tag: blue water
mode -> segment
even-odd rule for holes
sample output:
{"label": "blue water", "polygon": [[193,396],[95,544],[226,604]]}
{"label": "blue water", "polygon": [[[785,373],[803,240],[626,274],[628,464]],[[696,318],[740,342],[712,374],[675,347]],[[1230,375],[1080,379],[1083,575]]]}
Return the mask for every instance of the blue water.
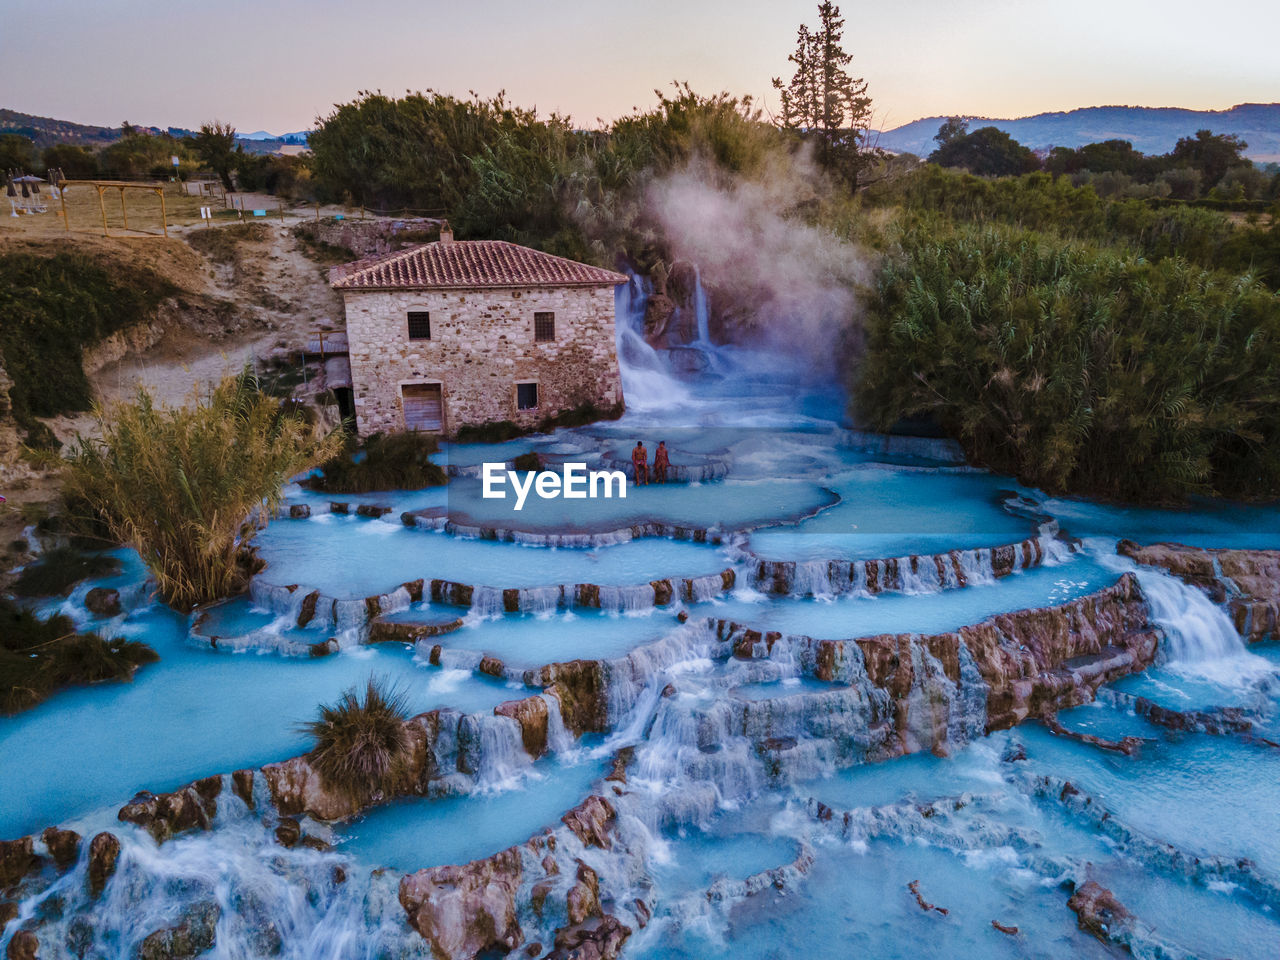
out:
{"label": "blue water", "polygon": [[781,603],[755,594],[739,592],[724,600],[697,605],[691,612],[793,634],[833,639],[907,632],[946,632],[1005,612],[1032,607],[1059,605],[1114,583],[1119,576],[1086,555],[1075,555],[1064,563],[1025,570],[989,584],[917,595],[886,593],[871,597],[846,595],[831,599],[796,599]]}
{"label": "blue water", "polygon": [[223,655],[188,646],[185,618],[154,604],[118,623],[103,625],[106,633],[145,641],[160,654],[160,662],[140,668],[132,683],[95,685],[63,691],[36,708],[0,721],[0,767],[9,772],[0,795],[0,837],[16,836],[72,818],[102,806],[122,806],[137,790],[166,791],[196,778],[292,757],[309,749],[310,741],[297,726],[314,717],[318,704],[335,701],[346,688],[363,685],[370,676],[389,679],[403,690],[413,713],[447,705],[468,711],[487,710],[516,695],[503,684],[424,666],[399,644],[384,644],[313,660],[251,654]]}
{"label": "blue water", "polygon": [[[461,629],[433,638],[431,642],[440,644],[446,649],[465,650],[493,655],[508,663],[529,666],[580,658],[613,658],[625,655],[637,646],[657,640],[679,626],[675,614],[660,608],[623,614],[584,610],[541,616],[508,614],[494,619],[469,619]],[[413,620],[413,607],[400,616]]]}
{"label": "blue water", "polygon": [[466,863],[528,840],[546,827],[557,826],[562,815],[590,795],[593,784],[607,772],[590,761],[568,764],[550,757],[529,770],[523,782],[471,796],[436,799],[404,799],[370,811],[339,828],[334,838],[341,852],[373,867],[384,867],[407,873],[437,865]]}
{"label": "blue water", "polygon": [[[172,922],[180,904],[209,877],[224,889],[245,882],[299,926],[285,956],[318,957],[424,952],[394,898],[398,873],[483,857],[557,825],[565,811],[602,786],[617,803],[622,841],[582,855],[599,869],[610,906],[635,930],[624,957],[1106,957],[1114,954],[1075,926],[1067,886],[1091,876],[1112,887],[1157,937],[1202,956],[1274,957],[1280,933],[1276,912],[1239,889],[1187,880],[1126,852],[1051,799],[1032,797],[1026,782],[1032,773],[1070,779],[1129,827],[1195,855],[1251,858],[1268,878],[1280,877],[1280,840],[1272,826],[1280,796],[1280,751],[1241,738],[1169,733],[1104,702],[1062,712],[1064,726],[1099,736],[1144,738],[1133,758],[1055,737],[1035,722],[949,751],[836,770],[817,759],[779,779],[718,777],[737,757],[733,743],[693,743],[716,698],[796,698],[828,688],[779,664],[698,661],[672,683],[692,712],[671,715],[658,740],[639,722],[633,742],[684,753],[707,782],[600,784],[613,744],[593,737],[570,753],[516,766],[471,796],[396,801],[332,829],[336,852],[281,851],[253,816],[159,848],[125,830],[132,857],[184,882],[149,894],[147,922]],[[778,381],[694,384],[651,378],[627,419],[499,445],[452,445],[439,458],[462,467],[533,451],[598,464],[601,454],[666,438],[677,462],[725,461],[729,479],[631,490],[625,501],[529,501],[524,511],[479,497],[479,480],[458,476],[445,488],[333,497],[290,487],[289,500],[312,505],[312,519],[275,521],[257,536],[269,583],[298,583],[340,597],[363,597],[424,576],[507,588],[581,582],[621,585],[718,572],[735,562],[731,549],[657,538],[604,547],[555,549],[471,540],[401,525],[399,511],[431,507],[493,526],[560,532],[613,530],[640,520],[752,530],[745,543],[765,557],[800,560],[892,556],[1007,543],[1033,535],[1034,520],[1001,505],[1006,490],[1029,497],[1073,534],[1093,537],[1083,553],[991,583],[927,594],[826,599],[764,597],[743,584],[724,599],[689,605],[689,614],[822,638],[942,632],[1021,608],[1060,604],[1112,584],[1127,566],[1113,557],[1116,537],[1280,546],[1280,509],[1207,502],[1186,511],[1132,510],[1040,496],[1001,476],[942,468],[906,455],[889,465],[840,444],[841,397],[813,395],[780,406]],[[399,684],[413,713],[442,706],[481,712],[528,692],[468,671],[430,668],[404,644],[357,645],[324,659],[213,652],[187,640],[187,619],[144,599],[117,622],[96,622],[80,604],[86,585],[41,609],[63,609],[89,628],[146,641],[162,656],[130,682],[63,691],[35,710],[0,720],[0,837],[18,836],[56,823],[105,825],[137,789],[167,790],[198,777],[287,758],[309,748],[298,726],[347,689],[377,675]],[[1280,647],[1226,650],[1200,596],[1166,583],[1163,662],[1115,687],[1177,709],[1240,705],[1272,739],[1280,736]],[[589,611],[476,619],[432,641],[525,667],[578,658],[619,658],[662,638],[678,626],[673,609],[621,615]],[[241,597],[211,609],[204,630],[229,637],[266,629],[306,643],[326,638],[324,629],[298,630]],[[811,850],[812,870],[748,897],[722,893],[753,874],[789,865]],[[383,521],[328,514],[329,500],[386,504],[394,511]],[[354,893],[314,887],[335,861],[347,864]],[[110,583],[136,598],[146,592],[136,557]],[[420,604],[390,619],[450,619],[459,612]],[[649,899],[655,915],[644,931],[624,912],[637,896]],[[804,810],[810,796],[839,812],[831,824],[817,823]],[[123,901],[105,922],[129,929],[143,922]],[[911,881],[948,915],[922,911],[907,886]],[[526,910],[520,918],[530,939],[551,937]],[[991,920],[1020,927],[1013,938],[993,929]],[[855,827],[847,838],[837,828],[845,810]],[[1028,759],[1006,762],[1020,744]]]}
{"label": "blue water", "polygon": [[1000,493],[1012,487],[1004,478],[982,473],[936,473],[906,472],[869,466],[842,475],[830,485],[841,498],[840,504],[791,528],[757,531],[749,541],[754,552],[773,559],[875,558],[928,553],[1012,543],[1033,534],[1032,522],[1002,509]]}
{"label": "blue water", "polygon": [[306,520],[277,520],[256,537],[261,557],[269,563],[262,577],[273,584],[301,584],[332,596],[348,598],[388,593],[403,582],[423,578],[499,587],[527,587],[563,583],[631,585],[669,576],[696,576],[718,572],[730,564],[721,550],[711,546],[654,538],[598,548],[544,548],[464,539],[419,528],[409,528],[397,521],[325,514]]}

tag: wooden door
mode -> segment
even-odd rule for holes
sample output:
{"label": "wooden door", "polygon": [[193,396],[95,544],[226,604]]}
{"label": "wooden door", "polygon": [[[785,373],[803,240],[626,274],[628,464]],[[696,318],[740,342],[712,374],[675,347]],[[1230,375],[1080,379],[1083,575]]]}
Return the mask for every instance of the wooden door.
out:
{"label": "wooden door", "polygon": [[442,432],[443,412],[441,384],[408,384],[401,387],[403,411],[406,429],[430,433]]}

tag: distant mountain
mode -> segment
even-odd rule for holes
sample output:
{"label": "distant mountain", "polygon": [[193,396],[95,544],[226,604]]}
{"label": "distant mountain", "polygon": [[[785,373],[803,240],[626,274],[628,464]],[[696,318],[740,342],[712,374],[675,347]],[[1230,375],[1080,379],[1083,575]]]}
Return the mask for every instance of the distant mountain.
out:
{"label": "distant mountain", "polygon": [[311,131],[301,131],[276,135],[263,130],[246,134],[237,134],[237,139],[256,141],[276,141],[288,143],[300,143],[305,144],[308,140]]}
{"label": "distant mountain", "polygon": [[[121,135],[119,127],[108,127],[88,125],[30,115],[7,109],[0,109],[0,133],[16,133],[34,141],[37,147],[43,148],[58,142],[68,142],[91,146],[105,145],[119,139]],[[155,133],[162,132],[157,128],[143,128]]]}
{"label": "distant mountain", "polygon": [[[45,117],[31,115],[7,109],[0,109],[0,133],[15,133],[31,139],[40,150],[55,143],[72,143],[88,146],[105,146],[121,138],[120,126],[110,127],[81,124]],[[311,131],[300,131],[277,136],[262,130],[248,135],[238,135],[237,139],[254,145],[250,152],[259,152],[268,144],[306,144]],[[152,134],[167,133],[175,137],[193,137],[197,132],[186,128],[170,127],[164,128],[135,125],[138,129]],[[265,152],[273,152],[277,146],[272,146]]]}
{"label": "distant mountain", "polygon": [[[1075,147],[1111,139],[1129,140],[1140,151],[1151,155],[1170,152],[1178,139],[1204,128],[1218,134],[1236,134],[1248,143],[1246,154],[1255,160],[1280,161],[1280,103],[1261,104],[1245,103],[1220,111],[1199,111],[1186,109],[1119,106],[1090,107],[1013,119],[968,117],[970,130],[985,126],[995,126],[1034,150],[1046,150],[1054,146]],[[879,145],[889,150],[927,156],[937,146],[932,139],[946,118],[939,116],[917,120],[880,134]]]}

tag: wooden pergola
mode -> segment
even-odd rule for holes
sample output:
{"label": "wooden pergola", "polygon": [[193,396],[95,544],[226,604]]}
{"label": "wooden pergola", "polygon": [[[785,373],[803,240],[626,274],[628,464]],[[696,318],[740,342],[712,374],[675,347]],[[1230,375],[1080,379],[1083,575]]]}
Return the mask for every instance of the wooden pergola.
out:
{"label": "wooden pergola", "polygon": [[[112,236],[109,230],[104,195],[109,190],[118,190],[125,231],[129,229],[128,218],[125,197],[125,190],[140,190],[152,192],[159,196],[160,204],[163,236],[167,238],[167,214],[164,193],[164,185],[159,183],[142,183],[106,180],[60,180],[58,184],[65,230],[70,233],[70,227],[65,198],[65,190],[70,186],[88,185],[94,188],[98,195],[104,236]],[[144,231],[136,231],[131,235],[135,236],[139,233],[149,236],[161,235]],[[114,236],[123,237],[130,236],[130,234],[118,234]]]}

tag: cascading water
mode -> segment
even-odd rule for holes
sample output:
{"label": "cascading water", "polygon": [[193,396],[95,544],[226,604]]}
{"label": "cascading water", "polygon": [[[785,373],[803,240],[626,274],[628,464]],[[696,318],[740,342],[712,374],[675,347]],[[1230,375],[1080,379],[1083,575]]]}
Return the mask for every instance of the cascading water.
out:
{"label": "cascading water", "polygon": [[700,269],[695,265],[694,305],[696,325],[696,344],[707,349],[711,349],[711,343],[709,331],[709,310],[705,289],[702,283]]}
{"label": "cascading water", "polygon": [[1169,669],[1201,678],[1228,688],[1239,688],[1277,671],[1268,660],[1248,651],[1226,612],[1200,590],[1184,583],[1172,575],[1139,566],[1134,572],[1150,605],[1152,619],[1163,631],[1163,662]]}
{"label": "cascading water", "polygon": [[644,322],[649,293],[648,281],[628,271],[629,282],[616,288],[615,296],[616,322],[616,344],[625,397],[629,409],[640,412],[664,410],[688,400],[688,390],[672,376],[666,364],[644,337]]}

